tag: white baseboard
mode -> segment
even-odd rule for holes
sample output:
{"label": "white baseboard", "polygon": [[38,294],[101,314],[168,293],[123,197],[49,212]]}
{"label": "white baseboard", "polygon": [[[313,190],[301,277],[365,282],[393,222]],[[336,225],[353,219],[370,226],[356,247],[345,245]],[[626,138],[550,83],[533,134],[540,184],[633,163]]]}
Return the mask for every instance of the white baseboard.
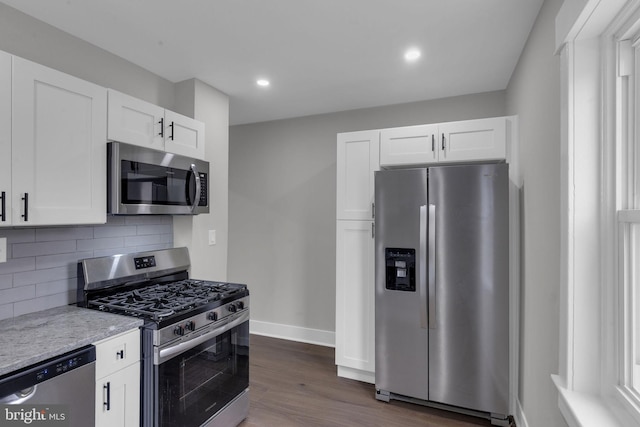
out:
{"label": "white baseboard", "polygon": [[515,422],[517,427],[528,427],[528,424],[521,404],[519,400],[519,399],[516,398],[516,413],[514,414]]}
{"label": "white baseboard", "polygon": [[260,321],[254,320],[250,320],[250,333],[253,334],[294,341],[307,343],[329,347],[335,347],[335,332],[301,327]]}
{"label": "white baseboard", "polygon": [[372,384],[375,384],[375,374],[373,373],[347,367],[337,365],[337,376],[342,377]]}

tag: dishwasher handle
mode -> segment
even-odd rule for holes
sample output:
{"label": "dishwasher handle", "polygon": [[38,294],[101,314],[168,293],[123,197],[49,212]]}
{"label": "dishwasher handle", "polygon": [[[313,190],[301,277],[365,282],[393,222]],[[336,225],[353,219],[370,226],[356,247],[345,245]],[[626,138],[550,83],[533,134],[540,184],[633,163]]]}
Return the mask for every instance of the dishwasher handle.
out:
{"label": "dishwasher handle", "polygon": [[16,405],[21,404],[27,401],[34,396],[37,390],[37,385],[21,390],[17,391],[10,395],[0,398],[0,404]]}

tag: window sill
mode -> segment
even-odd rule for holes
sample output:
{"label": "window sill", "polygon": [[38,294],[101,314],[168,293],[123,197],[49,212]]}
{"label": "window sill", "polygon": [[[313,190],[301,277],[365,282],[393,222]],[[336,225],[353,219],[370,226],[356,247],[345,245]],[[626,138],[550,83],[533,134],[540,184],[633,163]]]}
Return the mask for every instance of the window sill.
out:
{"label": "window sill", "polygon": [[612,400],[608,400],[599,395],[574,391],[570,390],[565,387],[564,382],[558,375],[551,375],[552,379],[558,391],[558,406],[565,420],[570,427],[624,427],[637,426],[638,424],[628,415],[623,407]]}

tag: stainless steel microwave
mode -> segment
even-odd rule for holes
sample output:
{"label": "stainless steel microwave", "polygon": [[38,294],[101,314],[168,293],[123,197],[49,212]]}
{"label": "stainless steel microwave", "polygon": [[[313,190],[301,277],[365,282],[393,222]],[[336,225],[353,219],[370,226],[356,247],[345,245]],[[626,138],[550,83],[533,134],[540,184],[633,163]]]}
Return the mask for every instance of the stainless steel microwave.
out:
{"label": "stainless steel microwave", "polygon": [[191,215],[209,212],[209,163],[205,161],[143,147],[117,142],[107,143],[108,173],[107,205],[109,214],[118,215],[162,214]]}

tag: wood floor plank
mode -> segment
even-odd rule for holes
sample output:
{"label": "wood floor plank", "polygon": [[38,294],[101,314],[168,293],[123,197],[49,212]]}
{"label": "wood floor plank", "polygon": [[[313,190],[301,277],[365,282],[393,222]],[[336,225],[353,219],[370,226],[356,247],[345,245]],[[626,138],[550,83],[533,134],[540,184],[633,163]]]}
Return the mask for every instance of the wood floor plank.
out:
{"label": "wood floor plank", "polygon": [[387,403],[375,400],[375,389],[374,385],[337,377],[333,348],[289,341],[255,335],[251,335],[250,354],[250,407],[249,416],[239,427],[325,427],[329,426],[342,427],[362,426],[389,427],[399,426],[406,427],[457,427],[490,426],[490,422],[483,419],[396,401]]}

